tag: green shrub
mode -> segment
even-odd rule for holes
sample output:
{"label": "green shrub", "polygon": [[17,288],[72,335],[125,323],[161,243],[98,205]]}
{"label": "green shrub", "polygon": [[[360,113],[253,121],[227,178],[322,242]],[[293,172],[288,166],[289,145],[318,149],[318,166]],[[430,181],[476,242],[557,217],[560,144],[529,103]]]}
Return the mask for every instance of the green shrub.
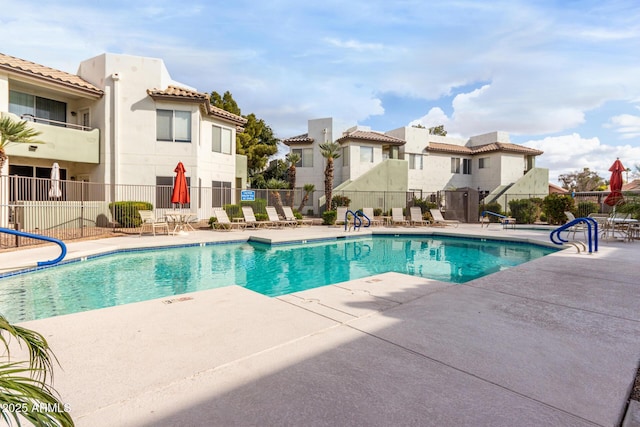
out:
{"label": "green shrub", "polygon": [[543,210],[546,214],[547,220],[550,224],[562,224],[566,222],[566,218],[565,211],[569,211],[574,212],[575,206],[574,199],[568,195],[550,194],[543,199]]}
{"label": "green shrub", "polygon": [[253,201],[242,201],[240,202],[241,206],[251,206],[254,212],[254,214],[262,213],[266,213],[266,209],[265,208],[267,204],[267,200],[258,198],[259,199],[257,199]]}
{"label": "green shrub", "polygon": [[423,214],[425,213],[429,213],[430,208],[431,209],[437,209],[438,207],[437,203],[429,201],[429,200],[419,198],[415,198],[414,200],[413,198],[413,205],[416,206],[420,207]]}
{"label": "green shrub", "polygon": [[[479,205],[479,216],[484,211],[492,212],[500,215],[504,215],[501,205],[497,202],[492,202],[488,203]],[[493,215],[487,215],[489,222],[499,222],[500,218]]]}
{"label": "green shrub", "polygon": [[338,207],[348,207],[351,202],[351,201],[347,196],[337,195],[332,197],[332,205],[334,209]]}
{"label": "green shrub", "polygon": [[515,218],[518,223],[529,224],[536,222],[541,212],[542,200],[538,198],[539,199],[525,199],[511,200],[509,201],[510,215]]}
{"label": "green shrub", "polygon": [[222,207],[226,211],[227,215],[232,222],[234,218],[242,218],[244,217],[240,205],[232,204],[227,204]]}
{"label": "green shrub", "polygon": [[323,224],[326,225],[334,225],[336,221],[337,215],[337,211],[333,210],[331,211],[327,211],[323,212]]}
{"label": "green shrub", "polygon": [[108,205],[113,214],[113,219],[124,228],[135,228],[140,226],[142,222],[138,212],[140,210],[153,210],[153,204],[148,202],[136,201],[123,201],[119,202],[113,202]]}
{"label": "green shrub", "polygon": [[640,197],[634,196],[628,195],[630,194],[625,194],[625,203],[621,205],[616,207],[616,212],[623,213],[629,213],[631,218],[640,220]]}
{"label": "green shrub", "polygon": [[307,212],[307,216],[313,216],[314,214],[314,210],[312,209],[308,209]]}
{"label": "green shrub", "polygon": [[254,215],[257,221],[267,221],[268,219],[268,215],[265,213],[255,213]]}
{"label": "green shrub", "polygon": [[382,210],[381,208],[374,208],[373,213],[374,211],[374,216],[381,216],[383,211]]}

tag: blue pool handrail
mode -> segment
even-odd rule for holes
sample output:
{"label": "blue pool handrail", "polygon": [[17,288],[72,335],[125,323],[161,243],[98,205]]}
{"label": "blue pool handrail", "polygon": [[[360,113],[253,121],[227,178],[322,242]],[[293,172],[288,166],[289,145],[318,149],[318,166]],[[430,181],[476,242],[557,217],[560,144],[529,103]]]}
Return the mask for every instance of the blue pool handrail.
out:
{"label": "blue pool handrail", "polygon": [[[485,216],[489,216],[488,215],[497,217],[501,219],[505,219],[508,217],[491,211],[487,211],[485,210],[480,214],[481,218],[481,219],[480,223],[482,228],[484,224],[484,220]],[[487,226],[488,228],[488,223]]]}
{"label": "blue pool handrail", "polygon": [[55,243],[59,245],[61,249],[61,254],[56,258],[52,260],[44,261],[38,261],[36,266],[44,266],[53,265],[61,261],[66,256],[67,252],[67,248],[65,244],[60,240],[51,237],[35,234],[4,228],[0,227],[0,232],[18,236],[31,238],[46,241]]}
{"label": "blue pool handrail", "polygon": [[566,223],[553,230],[550,234],[550,239],[554,244],[561,245],[564,243],[568,243],[569,241],[563,238],[560,234],[562,231],[566,231],[572,227],[584,222],[587,226],[588,242],[588,250],[590,254],[598,251],[598,223],[593,218],[585,217],[580,217]]}
{"label": "blue pool handrail", "polygon": [[370,227],[371,223],[371,219],[361,210],[357,210],[356,213],[356,215],[367,220],[367,224],[362,226],[366,228],[366,227]]}
{"label": "blue pool handrail", "polygon": [[347,228],[349,223],[348,218],[349,220],[349,215],[352,215],[354,218],[354,230],[358,230],[361,226],[362,225],[362,221],[360,217],[353,211],[351,210],[347,210],[345,214],[344,222],[345,226],[345,231],[347,231]]}

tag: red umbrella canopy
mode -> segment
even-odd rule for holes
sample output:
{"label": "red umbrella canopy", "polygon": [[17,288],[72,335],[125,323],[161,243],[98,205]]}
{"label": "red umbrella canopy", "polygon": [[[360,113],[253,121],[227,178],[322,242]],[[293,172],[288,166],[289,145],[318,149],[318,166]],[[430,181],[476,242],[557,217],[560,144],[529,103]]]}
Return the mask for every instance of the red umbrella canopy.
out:
{"label": "red umbrella canopy", "polygon": [[182,162],[179,162],[174,171],[176,173],[176,177],[172,194],[171,199],[171,203],[176,204],[185,204],[190,203],[190,195],[188,189],[187,182],[185,174],[186,171]]}
{"label": "red umbrella canopy", "polygon": [[623,178],[622,173],[626,170],[618,158],[614,163],[608,170],[612,172],[610,180],[610,188],[611,192],[603,202],[610,206],[614,206],[620,202],[623,198],[621,191],[623,184]]}

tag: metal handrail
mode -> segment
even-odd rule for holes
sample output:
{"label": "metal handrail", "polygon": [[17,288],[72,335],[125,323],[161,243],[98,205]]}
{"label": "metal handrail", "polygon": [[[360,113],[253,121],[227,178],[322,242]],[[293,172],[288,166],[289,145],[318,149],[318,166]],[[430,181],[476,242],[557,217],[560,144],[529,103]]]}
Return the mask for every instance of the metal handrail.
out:
{"label": "metal handrail", "polygon": [[368,221],[367,225],[364,225],[364,227],[370,227],[371,223],[371,219],[361,210],[358,210],[355,212],[357,216],[362,217],[364,217]]}
{"label": "metal handrail", "polygon": [[345,214],[344,225],[345,223],[345,231],[347,231],[349,214],[351,214],[354,218],[354,230],[357,230],[362,225],[362,221],[356,214],[356,213],[351,210],[347,210]]}
{"label": "metal handrail", "polygon": [[60,240],[51,237],[34,234],[0,227],[0,232],[18,236],[31,238],[55,243],[59,245],[61,249],[61,254],[56,258],[52,260],[46,261],[38,261],[36,266],[46,266],[55,264],[61,261],[66,256],[67,250],[66,245]]}
{"label": "metal handrail", "polygon": [[91,130],[91,128],[86,126],[65,122],[58,121],[44,118],[37,117],[31,114],[22,114],[20,119],[31,121],[37,123],[43,123],[53,125],[61,125],[68,128],[86,131]]}
{"label": "metal handrail", "polygon": [[[550,239],[554,244],[561,245],[569,242],[560,235],[561,232],[569,229],[581,223],[585,223],[587,225],[588,235],[588,252],[590,253],[598,251],[598,223],[594,219],[586,217],[580,217],[566,223],[557,228],[550,233]],[[557,237],[558,241],[555,241]],[[592,231],[592,226],[593,228],[593,234]]]}
{"label": "metal handrail", "polygon": [[[483,211],[480,215],[482,220],[480,221],[481,227],[481,229],[484,225],[484,220],[485,216],[489,215],[497,217],[501,219],[504,219],[508,217],[491,211]],[[488,228],[488,223],[487,226]]]}

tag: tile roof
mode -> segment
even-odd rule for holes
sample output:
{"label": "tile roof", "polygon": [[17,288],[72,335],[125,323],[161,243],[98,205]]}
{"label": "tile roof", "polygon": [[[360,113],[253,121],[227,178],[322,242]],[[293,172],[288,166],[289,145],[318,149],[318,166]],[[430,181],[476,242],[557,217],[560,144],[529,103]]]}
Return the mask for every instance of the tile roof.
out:
{"label": "tile roof", "polygon": [[313,143],[314,139],[309,137],[307,133],[289,138],[282,141],[285,145],[298,144],[306,144]]}
{"label": "tile roof", "polygon": [[103,95],[103,91],[97,87],[76,75],[65,72],[48,67],[25,60],[0,53],[0,68],[10,72],[30,77],[60,85],[73,88],[98,97]]}
{"label": "tile roof", "polygon": [[352,139],[359,140],[363,140],[371,142],[377,142],[394,145],[403,145],[406,143],[404,140],[390,136],[377,132],[371,131],[367,131],[357,130],[347,134],[336,140],[340,143]]}
{"label": "tile roof", "polygon": [[239,126],[243,126],[247,123],[247,119],[212,105],[210,103],[209,95],[192,90],[171,85],[164,89],[150,89],[146,91],[152,98],[157,99],[171,100],[178,101],[203,103],[206,113],[212,116],[229,121]]}
{"label": "tile roof", "polygon": [[472,147],[462,146],[451,144],[430,142],[426,149],[428,151],[435,152],[454,153],[472,155],[498,151],[507,152],[530,155],[540,155],[544,153],[542,151],[515,144],[509,143],[502,143],[498,142]]}

